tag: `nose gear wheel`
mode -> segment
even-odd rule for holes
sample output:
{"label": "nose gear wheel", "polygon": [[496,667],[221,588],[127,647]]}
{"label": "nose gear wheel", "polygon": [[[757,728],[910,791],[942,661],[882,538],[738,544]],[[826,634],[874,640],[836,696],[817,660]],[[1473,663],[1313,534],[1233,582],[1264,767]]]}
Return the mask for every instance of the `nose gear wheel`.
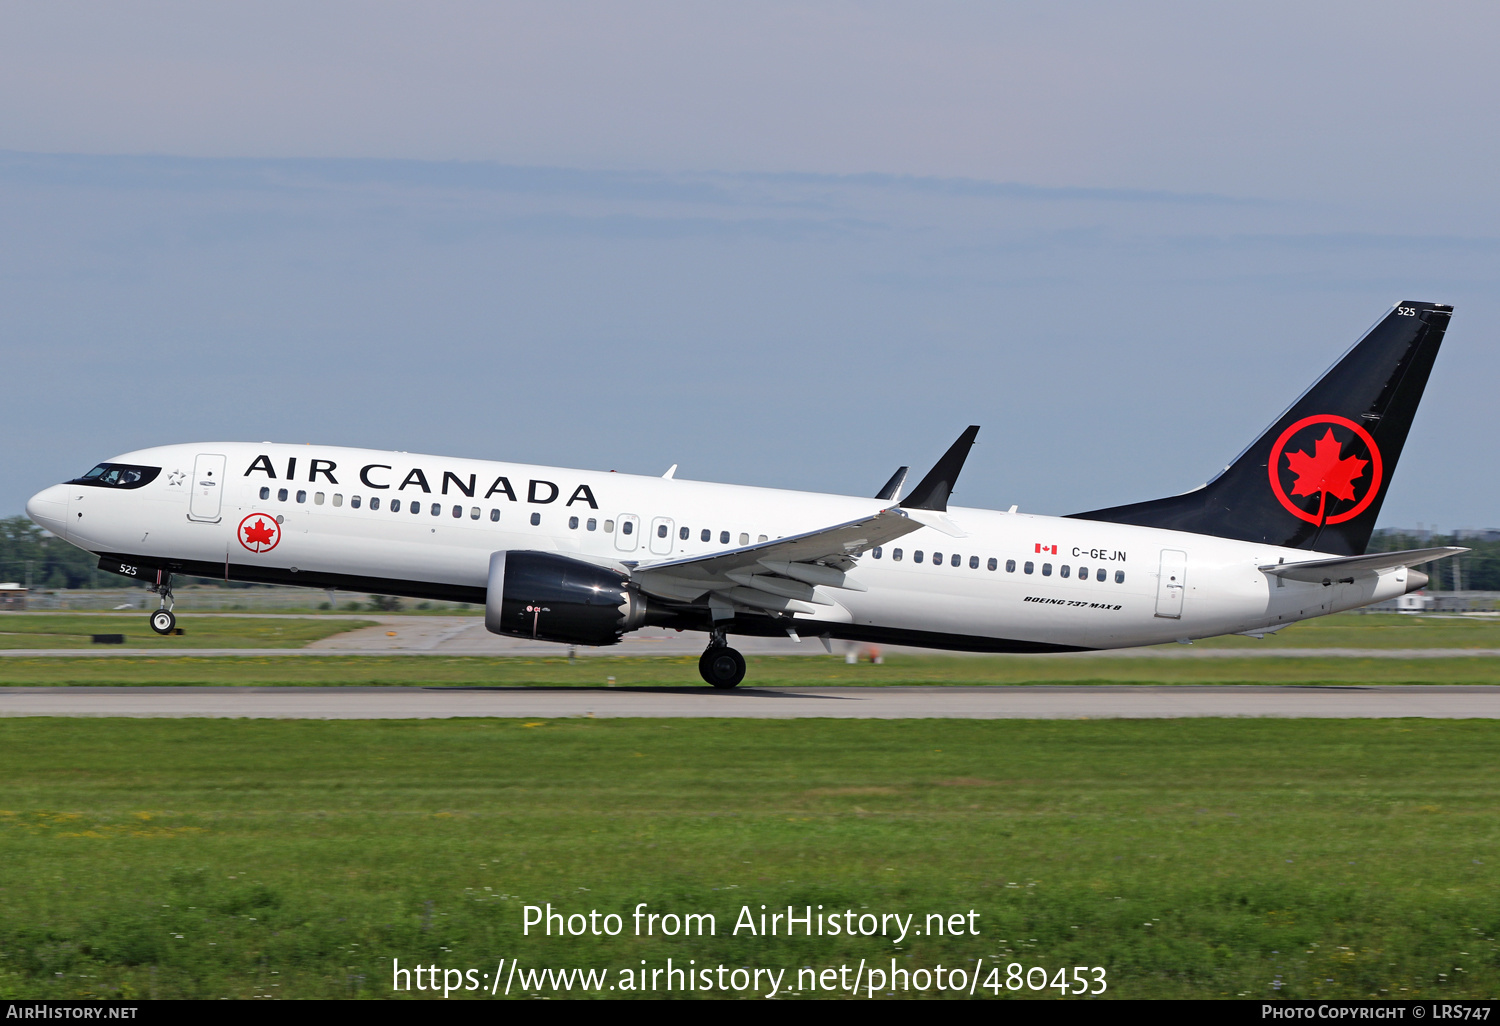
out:
{"label": "nose gear wheel", "polygon": [[161,582],[156,588],[160,601],[160,608],[149,616],[149,620],[152,630],[161,635],[167,635],[172,634],[176,626],[175,615],[172,610],[175,603],[173,594],[171,590],[171,574],[163,574]]}

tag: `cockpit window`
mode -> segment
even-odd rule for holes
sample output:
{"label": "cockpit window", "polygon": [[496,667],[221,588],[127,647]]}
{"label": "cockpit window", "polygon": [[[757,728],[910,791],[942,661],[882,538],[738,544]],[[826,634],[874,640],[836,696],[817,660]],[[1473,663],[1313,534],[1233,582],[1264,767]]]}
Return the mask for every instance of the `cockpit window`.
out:
{"label": "cockpit window", "polygon": [[81,477],[67,483],[73,484],[128,489],[140,488],[151,482],[159,475],[161,468],[119,464],[101,463]]}

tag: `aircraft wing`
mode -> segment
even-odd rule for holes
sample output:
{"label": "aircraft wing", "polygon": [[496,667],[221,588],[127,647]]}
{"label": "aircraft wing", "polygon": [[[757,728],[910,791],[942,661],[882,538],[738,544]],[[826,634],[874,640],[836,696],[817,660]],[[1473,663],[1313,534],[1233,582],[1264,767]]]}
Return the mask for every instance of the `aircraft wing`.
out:
{"label": "aircraft wing", "polygon": [[739,605],[760,612],[814,612],[817,605],[828,605],[815,594],[815,586],[861,591],[866,587],[845,577],[859,554],[920,529],[925,525],[893,506],[856,520],[807,533],[694,557],[638,563],[631,576],[648,594],[676,601],[694,603],[707,600],[709,605],[730,610]]}
{"label": "aircraft wing", "polygon": [[[631,578],[649,595],[677,602],[708,605],[715,620],[732,618],[739,611],[778,614],[811,613],[835,603],[817,588],[867,591],[864,585],[846,577],[859,554],[927,526],[954,537],[966,536],[947,516],[947,503],[979,429],[970,425],[900,506],[889,506],[859,519],[806,533],[696,557],[636,563]],[[895,477],[886,487],[893,492],[900,485]],[[903,480],[905,468],[896,475]]]}
{"label": "aircraft wing", "polygon": [[1369,554],[1290,563],[1271,564],[1258,567],[1265,573],[1288,580],[1304,582],[1329,584],[1335,581],[1403,567],[1410,567],[1469,551],[1466,547],[1445,546]]}

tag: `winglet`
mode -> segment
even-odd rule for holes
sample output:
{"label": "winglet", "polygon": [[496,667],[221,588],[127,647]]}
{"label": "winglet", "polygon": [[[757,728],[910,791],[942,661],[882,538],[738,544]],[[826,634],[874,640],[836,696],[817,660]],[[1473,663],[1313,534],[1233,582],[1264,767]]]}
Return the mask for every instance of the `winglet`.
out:
{"label": "winglet", "polygon": [[961,471],[979,430],[978,425],[968,427],[901,504],[903,508],[945,511],[954,484]]}
{"label": "winglet", "polygon": [[910,470],[909,466],[901,466],[874,497],[878,499],[888,501],[897,499],[901,488],[904,484]]}

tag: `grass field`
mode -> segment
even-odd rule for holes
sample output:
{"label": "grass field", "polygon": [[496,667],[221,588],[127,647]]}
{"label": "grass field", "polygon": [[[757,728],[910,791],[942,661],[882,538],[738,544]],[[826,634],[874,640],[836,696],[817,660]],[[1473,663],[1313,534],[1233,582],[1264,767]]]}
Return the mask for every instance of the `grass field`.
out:
{"label": "grass field", "polygon": [[[1342,657],[1206,658],[1018,657],[888,656],[883,665],[845,664],[841,658],[818,656],[750,656],[746,686],[961,685],[1254,684],[1319,685],[1404,684],[1500,684],[1500,658],[1484,656],[1421,659]],[[246,656],[205,657],[12,657],[0,659],[0,686],[210,685],[215,686],[558,686],[604,687],[613,676],[616,686],[702,686],[695,657],[586,657],[570,663],[566,658],[406,656]]]}
{"label": "grass field", "polygon": [[[253,721],[0,719],[0,997],[390,997],[390,960],[490,972],[501,957],[535,968],[661,968],[665,960],[784,969],[898,962],[903,968],[1104,966],[1113,997],[1488,997],[1500,990],[1500,890],[1496,890],[1500,721],[1125,721]],[[1500,684],[1499,658],[1225,657],[1205,658],[888,656],[882,666],[806,655],[750,658],[750,685],[1289,684]],[[699,686],[695,657],[226,656],[0,658],[0,685],[346,685]],[[189,618],[185,638],[157,638],[138,614],[119,617],[56,615],[0,618],[0,647],[87,646],[89,633],[127,633],[129,643],[176,647],[293,647],[365,623],[327,619]],[[980,912],[977,937],[761,938],[729,935],[740,907],[761,905],[881,913]],[[1346,615],[1301,625],[1245,648],[1500,648],[1500,625],[1483,620]],[[715,913],[719,935],[700,939],[522,937],[522,904],[628,914],[642,900],[654,911]]]}
{"label": "grass field", "polygon": [[1196,641],[1196,645],[1218,648],[1289,648],[1312,647],[1389,648],[1500,648],[1500,617],[1480,617],[1445,615],[1422,616],[1370,613],[1345,613],[1304,621],[1261,639],[1233,635]]}
{"label": "grass field", "polygon": [[[502,956],[529,966],[638,968],[641,961],[797,968],[896,960],[907,968],[1020,962],[1025,967],[1104,966],[1112,997],[1489,997],[1500,991],[1500,724],[1486,721],[523,721],[325,722],[0,720],[0,997],[389,996],[391,960],[489,972]],[[978,937],[757,938],[728,935],[740,907],[763,904],[908,913],[979,911]],[[643,900],[655,911],[716,913],[718,936],[688,939],[522,937],[521,905],[548,902],[568,912],[629,912]]]}
{"label": "grass field", "polygon": [[180,617],[178,624],[184,628],[183,636],[161,636],[150,629],[146,613],[115,615],[58,613],[0,616],[0,649],[59,648],[95,648],[90,636],[97,634],[123,634],[126,646],[167,650],[190,648],[262,648],[299,647],[316,640],[347,631],[375,625],[376,621],[312,617],[300,618],[262,618],[223,616]]}

